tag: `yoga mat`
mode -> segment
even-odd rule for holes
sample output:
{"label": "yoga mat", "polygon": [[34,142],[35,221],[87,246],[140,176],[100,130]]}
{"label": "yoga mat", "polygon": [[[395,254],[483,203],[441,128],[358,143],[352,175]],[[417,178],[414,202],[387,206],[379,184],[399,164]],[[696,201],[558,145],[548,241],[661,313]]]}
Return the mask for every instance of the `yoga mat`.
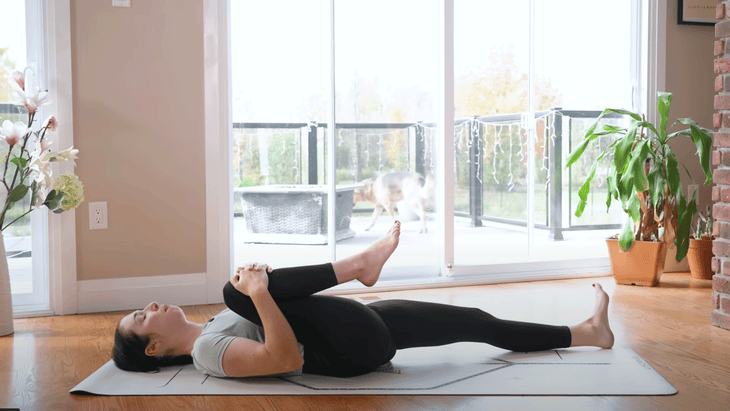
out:
{"label": "yoga mat", "polygon": [[574,348],[527,353],[515,353],[478,343],[459,343],[445,346],[400,350],[392,361],[392,368],[383,367],[378,371],[354,378],[336,378],[305,374],[294,377],[218,378],[208,376],[196,370],[193,365],[168,367],[157,373],[136,373],[119,370],[111,360],[71,390],[75,394],[120,395],[521,395],[672,395],[678,391],[629,347],[624,346],[606,350],[590,348]]}

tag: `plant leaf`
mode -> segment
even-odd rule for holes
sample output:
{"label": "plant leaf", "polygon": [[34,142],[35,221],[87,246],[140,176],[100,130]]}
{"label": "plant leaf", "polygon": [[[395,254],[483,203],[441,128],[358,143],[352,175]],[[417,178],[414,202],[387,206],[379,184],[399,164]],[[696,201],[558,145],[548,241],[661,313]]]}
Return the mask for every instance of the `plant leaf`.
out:
{"label": "plant leaf", "polygon": [[633,121],[627,133],[619,142],[614,151],[614,162],[617,172],[621,173],[625,172],[629,157],[636,139],[636,130],[637,132],[636,122]]}
{"label": "plant leaf", "polygon": [[631,181],[633,182],[634,190],[639,192],[643,192],[649,188],[647,178],[644,172],[644,165],[649,153],[649,142],[646,140],[641,140],[631,152],[629,164],[627,170],[622,179],[628,179],[627,184]]}
{"label": "plant leaf", "polygon": [[58,192],[54,189],[53,189],[47,194],[46,198],[46,202],[47,201],[54,199],[57,193]]}
{"label": "plant leaf", "polygon": [[27,193],[29,187],[21,183],[12,190],[9,195],[8,198],[11,203],[14,203],[23,199]]}
{"label": "plant leaf", "polygon": [[687,204],[684,195],[680,194],[678,197],[677,205],[678,215],[678,225],[675,242],[677,247],[676,256],[676,261],[681,261],[686,255],[688,250],[690,235],[691,224],[693,217],[697,212],[696,199],[696,190],[690,202]]}
{"label": "plant leaf", "polygon": [[9,161],[21,169],[25,169],[27,164],[27,160],[21,157],[15,157]]}
{"label": "plant leaf", "polygon": [[639,197],[634,193],[630,198],[628,204],[627,211],[630,217],[635,221],[639,221],[641,215],[640,213],[641,207],[641,203]]}
{"label": "plant leaf", "polygon": [[615,170],[613,166],[610,167],[609,173],[606,180],[607,184],[607,188],[608,190],[606,203],[607,211],[608,212],[610,208],[612,201],[614,197],[618,198],[618,190],[616,184],[614,169]]}
{"label": "plant leaf", "polygon": [[659,127],[660,137],[661,141],[666,141],[666,127],[668,119],[668,115],[672,98],[672,93],[664,92],[658,92],[658,111],[660,115],[660,122]]}
{"label": "plant leaf", "polygon": [[670,195],[676,195],[680,187],[680,177],[678,169],[678,163],[674,154],[672,154],[667,157],[666,166],[667,164],[667,176],[669,187]]}
{"label": "plant leaf", "polygon": [[628,251],[632,246],[634,242],[633,225],[633,220],[629,217],[619,238],[619,244],[622,251]]}
{"label": "plant leaf", "polygon": [[650,182],[650,193],[652,200],[653,204],[660,204],[664,196],[665,188],[667,183],[666,180],[662,174],[656,171],[653,171],[649,174],[652,176],[648,178]]}
{"label": "plant leaf", "polygon": [[62,202],[64,197],[64,193],[60,192],[59,192],[50,200],[46,199],[45,203],[44,204],[49,210],[54,211],[59,208]]}
{"label": "plant leaf", "polygon": [[566,168],[570,167],[572,164],[580,158],[586,149],[588,145],[593,140],[588,135],[574,151],[569,154],[566,163]]}
{"label": "plant leaf", "polygon": [[699,158],[702,169],[706,177],[704,184],[707,185],[712,182],[712,174],[710,168],[710,157],[713,143],[712,138],[695,124],[690,124],[691,132],[691,137],[697,148],[697,154]]}
{"label": "plant leaf", "polygon": [[590,184],[594,177],[599,163],[603,158],[608,150],[606,148],[596,160],[593,164],[590,170],[588,177],[581,187],[578,193],[580,200],[576,208],[576,217],[580,217],[587,203],[587,199],[590,189]]}
{"label": "plant leaf", "polygon": [[637,123],[637,126],[646,128],[653,132],[657,137],[657,138],[660,136],[655,127],[652,123],[645,121],[641,121]]}
{"label": "plant leaf", "polygon": [[631,197],[634,193],[633,188],[633,182],[629,180],[628,182],[622,179],[622,174],[616,173],[616,185],[618,197],[621,201],[622,205],[622,209],[626,212],[628,212],[628,203]]}
{"label": "plant leaf", "polygon": [[642,119],[640,115],[634,112],[628,111],[629,110],[617,109],[605,109],[601,116],[605,114],[614,113],[625,115],[627,115],[631,117],[635,120],[637,121],[641,121]]}

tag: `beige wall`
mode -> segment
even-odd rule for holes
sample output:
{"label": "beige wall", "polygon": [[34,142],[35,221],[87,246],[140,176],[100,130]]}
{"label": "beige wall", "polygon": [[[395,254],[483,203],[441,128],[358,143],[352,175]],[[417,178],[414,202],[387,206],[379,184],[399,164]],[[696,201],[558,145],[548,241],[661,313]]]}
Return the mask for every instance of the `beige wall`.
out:
{"label": "beige wall", "polygon": [[[677,1],[668,1],[667,18],[666,49],[666,91],[674,93],[670,113],[670,125],[679,117],[690,117],[702,126],[711,129],[713,125],[714,75],[713,59],[714,53],[714,26],[677,25]],[[679,160],[688,168],[695,182],[700,185],[698,196],[698,208],[703,211],[711,202],[711,185],[701,185],[704,180],[704,176],[695,153],[697,148],[689,138],[680,137],[673,140],[672,147]],[[666,271],[689,271],[686,261],[678,265],[668,256]],[[681,170],[683,185],[687,194],[687,187],[692,186],[683,170]],[[687,128],[680,124],[674,130]]]}
{"label": "beige wall", "polygon": [[[87,0],[71,0],[74,133],[75,146],[80,150],[76,171],[84,184],[86,201],[76,213],[78,280],[159,275],[202,273],[206,271],[203,55],[203,36],[202,1],[155,0],[151,1],[133,0],[131,8],[112,8],[111,1]],[[91,200],[108,202],[109,229],[89,230],[88,204]]]}

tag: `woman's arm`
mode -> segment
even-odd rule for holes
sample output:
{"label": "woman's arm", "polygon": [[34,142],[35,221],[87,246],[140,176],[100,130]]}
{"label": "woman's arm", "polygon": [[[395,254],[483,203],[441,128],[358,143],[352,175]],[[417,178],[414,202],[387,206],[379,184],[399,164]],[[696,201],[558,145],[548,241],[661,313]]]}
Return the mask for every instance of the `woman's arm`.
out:
{"label": "woman's arm", "polygon": [[250,297],[257,309],[264,329],[265,339],[263,343],[244,338],[236,338],[229,345],[224,353],[223,360],[223,366],[225,374],[232,377],[258,376],[290,372],[302,366],[303,361],[295,335],[288,322],[268,291],[268,277],[264,270],[268,271],[267,267],[255,267],[239,269],[234,277],[230,280],[233,286],[240,292]]}

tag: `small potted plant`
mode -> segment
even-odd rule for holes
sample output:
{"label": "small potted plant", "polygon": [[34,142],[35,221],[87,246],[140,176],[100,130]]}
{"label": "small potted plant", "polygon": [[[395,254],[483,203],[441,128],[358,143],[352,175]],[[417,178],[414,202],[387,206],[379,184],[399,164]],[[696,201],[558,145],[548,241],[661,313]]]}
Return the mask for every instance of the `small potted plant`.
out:
{"label": "small potted plant", "polygon": [[712,219],[709,205],[704,216],[701,212],[698,218],[697,226],[693,234],[694,238],[690,238],[687,256],[688,261],[692,278],[699,279],[712,279],[713,273],[711,266],[711,261],[713,256]]}
{"label": "small potted plant", "polygon": [[[606,109],[586,131],[584,140],[568,157],[566,168],[575,163],[599,136],[615,136],[616,140],[601,153],[590,169],[588,178],[579,190],[580,199],[574,215],[580,216],[586,205],[591,183],[599,163],[607,156],[611,158],[607,182],[608,189],[607,208],[617,199],[627,216],[626,224],[620,235],[607,239],[613,274],[617,283],[653,286],[657,284],[662,272],[667,248],[676,246],[676,259],[681,262],[688,250],[692,218],[697,212],[695,195],[688,201],[683,194],[680,179],[680,163],[673,152],[669,143],[671,139],[679,137],[691,138],[697,148],[697,157],[705,176],[704,184],[711,183],[710,159],[712,140],[708,133],[713,131],[701,127],[690,118],[681,118],[668,129],[667,125],[672,93],[658,92],[659,124],[652,124],[636,113],[618,109]],[[628,127],[605,124],[599,127],[600,118],[611,113],[628,116],[630,121]],[[687,129],[671,132],[678,123],[689,125]],[[682,168],[689,176],[689,171],[682,164]]]}

